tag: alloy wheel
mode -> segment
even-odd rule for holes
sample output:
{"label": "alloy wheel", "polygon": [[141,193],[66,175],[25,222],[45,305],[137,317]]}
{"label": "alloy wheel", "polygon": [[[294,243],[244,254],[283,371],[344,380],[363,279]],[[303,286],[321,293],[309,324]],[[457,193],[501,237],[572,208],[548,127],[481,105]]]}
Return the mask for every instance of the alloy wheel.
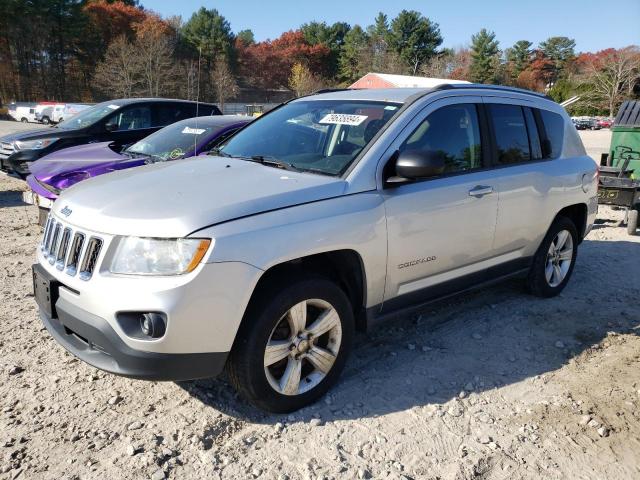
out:
{"label": "alloy wheel", "polygon": [[331,370],[339,353],[342,340],[342,324],[338,313],[334,307],[326,301],[318,299],[308,299],[293,306],[280,318],[271,333],[264,352],[264,370],[270,386],[279,393],[285,395],[300,395],[310,390],[319,384]]}
{"label": "alloy wheel", "polygon": [[561,284],[566,277],[571,265],[573,257],[573,239],[571,233],[567,230],[561,230],[556,235],[550,245],[548,250],[545,268],[545,278],[550,287],[554,288]]}

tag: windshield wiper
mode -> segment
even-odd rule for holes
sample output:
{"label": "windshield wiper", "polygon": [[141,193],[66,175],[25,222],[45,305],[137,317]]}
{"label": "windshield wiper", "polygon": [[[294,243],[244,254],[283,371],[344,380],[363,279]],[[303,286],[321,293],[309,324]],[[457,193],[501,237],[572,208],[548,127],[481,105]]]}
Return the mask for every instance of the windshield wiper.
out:
{"label": "windshield wiper", "polygon": [[224,157],[234,158],[233,156],[227,153],[222,151],[221,149],[216,147],[207,152],[207,155],[214,155]]}
{"label": "windshield wiper", "polygon": [[248,158],[248,159],[264,165],[271,166],[287,170],[298,171],[302,171],[292,164],[288,162],[278,159],[272,156],[258,155],[254,155]]}

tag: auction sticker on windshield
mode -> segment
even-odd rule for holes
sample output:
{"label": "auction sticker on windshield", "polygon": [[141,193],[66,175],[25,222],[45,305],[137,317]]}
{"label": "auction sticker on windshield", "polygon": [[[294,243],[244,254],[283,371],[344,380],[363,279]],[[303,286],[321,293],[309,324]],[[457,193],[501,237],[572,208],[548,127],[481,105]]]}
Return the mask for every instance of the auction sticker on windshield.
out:
{"label": "auction sticker on windshield", "polygon": [[195,128],[185,127],[182,131],[183,134],[190,134],[199,135],[205,132],[205,129],[201,129]]}
{"label": "auction sticker on windshield", "polygon": [[357,126],[364,122],[368,117],[368,116],[363,115],[343,114],[331,113],[333,114],[328,114],[320,120],[319,124],[329,124],[350,125]]}

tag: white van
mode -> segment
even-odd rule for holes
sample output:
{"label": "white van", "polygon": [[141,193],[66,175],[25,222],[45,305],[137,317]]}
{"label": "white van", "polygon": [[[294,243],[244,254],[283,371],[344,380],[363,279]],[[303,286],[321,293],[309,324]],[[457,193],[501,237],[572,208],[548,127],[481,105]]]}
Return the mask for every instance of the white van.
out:
{"label": "white van", "polygon": [[75,115],[81,111],[93,105],[90,104],[83,104],[75,103],[73,104],[69,103],[64,106],[63,110],[58,113],[54,112],[54,116],[52,120],[57,123],[61,122]]}
{"label": "white van", "polygon": [[25,123],[32,122],[36,122],[35,109],[35,105],[18,105],[14,111],[10,111],[9,114],[17,121]]}

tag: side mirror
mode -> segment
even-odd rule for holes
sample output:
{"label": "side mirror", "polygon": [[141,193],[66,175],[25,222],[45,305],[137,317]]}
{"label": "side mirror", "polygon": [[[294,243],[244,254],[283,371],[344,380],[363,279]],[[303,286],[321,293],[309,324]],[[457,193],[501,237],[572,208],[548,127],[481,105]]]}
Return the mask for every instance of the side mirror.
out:
{"label": "side mirror", "polygon": [[104,127],[106,132],[113,132],[118,130],[118,125],[115,123],[106,123]]}
{"label": "side mirror", "polygon": [[431,177],[439,175],[443,173],[445,166],[445,157],[443,153],[438,151],[408,150],[400,153],[396,161],[395,170],[398,177],[411,180]]}

